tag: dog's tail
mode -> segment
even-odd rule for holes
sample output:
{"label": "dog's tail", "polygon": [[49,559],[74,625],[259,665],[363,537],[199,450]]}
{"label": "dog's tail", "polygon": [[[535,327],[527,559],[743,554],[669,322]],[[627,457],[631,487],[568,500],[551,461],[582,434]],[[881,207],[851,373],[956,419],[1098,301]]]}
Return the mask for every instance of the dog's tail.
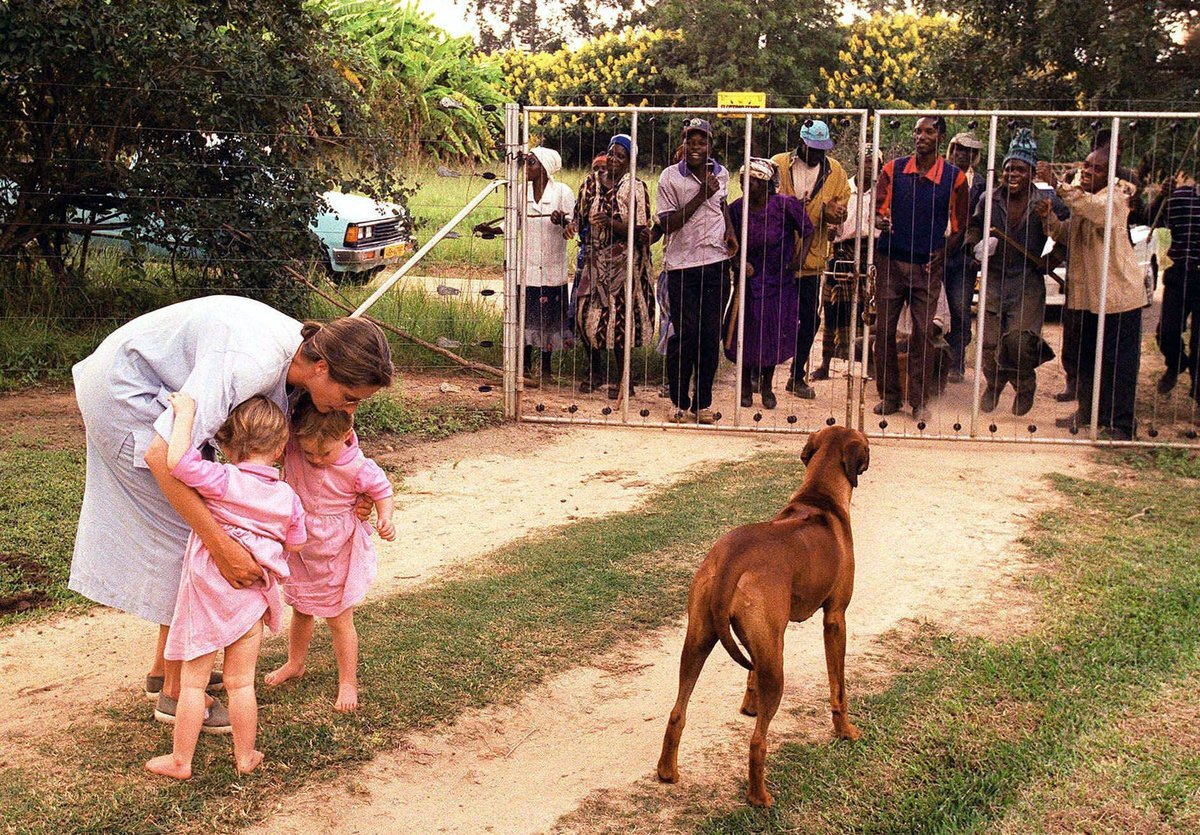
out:
{"label": "dog's tail", "polygon": [[710,612],[714,629],[720,642],[732,659],[748,670],[754,670],[752,662],[745,657],[735,640],[731,628],[731,613],[732,593],[741,575],[740,571],[735,572],[731,571],[725,575],[713,594]]}

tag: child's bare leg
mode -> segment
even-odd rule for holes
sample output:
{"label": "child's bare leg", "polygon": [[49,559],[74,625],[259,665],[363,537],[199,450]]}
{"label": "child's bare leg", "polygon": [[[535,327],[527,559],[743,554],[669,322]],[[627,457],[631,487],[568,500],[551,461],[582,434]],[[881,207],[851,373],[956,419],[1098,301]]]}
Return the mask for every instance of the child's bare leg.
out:
{"label": "child's bare leg", "polygon": [[356,710],[358,706],[357,670],[358,654],[358,636],[353,620],[353,609],[347,609],[336,617],[327,619],[332,633],[332,641],[339,674],[338,693],[334,709],[339,712],[348,712]]}
{"label": "child's bare leg", "polygon": [[239,773],[248,773],[254,770],[263,759],[263,754],[255,749],[257,730],[257,708],[254,685],[255,668],[262,636],[262,625],[261,620],[244,635],[225,649],[224,676],[232,731],[235,763]]}
{"label": "child's bare leg", "polygon": [[288,659],[284,664],[264,677],[264,683],[268,686],[276,686],[294,678],[298,678],[304,675],[306,671],[305,662],[315,627],[315,618],[311,615],[305,614],[293,609],[288,632]]}
{"label": "child's bare leg", "polygon": [[175,663],[182,667],[173,738],[173,750],[171,754],[156,757],[147,762],[145,767],[151,772],[178,779],[190,779],[192,772],[192,759],[204,719],[205,709],[205,691],[215,659],[216,651],[189,661]]}

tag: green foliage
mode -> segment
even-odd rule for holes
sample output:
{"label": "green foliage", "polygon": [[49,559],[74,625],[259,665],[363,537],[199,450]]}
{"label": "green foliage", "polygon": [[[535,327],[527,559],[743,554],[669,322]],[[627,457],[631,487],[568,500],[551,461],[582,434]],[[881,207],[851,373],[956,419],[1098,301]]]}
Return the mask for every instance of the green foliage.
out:
{"label": "green foliage", "polygon": [[652,23],[659,28],[679,31],[686,48],[675,51],[672,63],[662,68],[668,88],[698,100],[690,103],[713,104],[716,90],[746,90],[767,92],[769,106],[803,105],[803,96],[817,85],[819,67],[837,51],[843,37],[842,28],[834,23],[840,6],[830,0],[796,0],[784,3],[773,0],[725,0],[700,4],[687,0],[662,0],[653,7]]}
{"label": "green foliage", "polygon": [[[210,278],[216,286],[254,296],[293,310],[302,302],[279,267],[280,260],[317,255],[316,244],[306,230],[324,191],[343,184],[386,197],[395,192],[394,156],[380,124],[339,67],[346,53],[325,19],[309,11],[301,0],[265,0],[250,4],[203,4],[178,0],[96,3],[79,0],[0,3],[0,138],[0,257],[9,267],[17,256],[45,259],[55,280],[43,292],[82,297],[84,247],[73,247],[70,234],[87,235],[101,216],[123,223],[133,243],[132,258],[144,262],[151,244],[219,268]],[[353,169],[345,165],[352,145]]]}
{"label": "green foliage", "polygon": [[385,121],[401,154],[412,159],[422,153],[437,158],[491,159],[497,154],[493,132],[502,127],[500,73],[494,61],[476,56],[474,42],[468,37],[453,38],[431,23],[431,17],[408,0],[313,0],[357,49],[360,65],[349,79],[363,91],[373,111]]}
{"label": "green foliage", "polygon": [[1173,39],[1173,33],[1197,26],[1195,3],[1188,0],[1129,0],[1119,3],[1089,0],[927,0],[921,5],[959,15],[967,36],[955,56],[956,79],[953,95],[994,106],[999,103],[1050,108],[1126,108],[1131,101],[1175,99],[1166,103],[1190,110],[1200,85],[1196,50],[1189,52]]}
{"label": "green foliage", "polygon": [[815,106],[842,107],[902,108],[936,104],[938,97],[948,92],[947,79],[952,78],[947,60],[961,38],[960,29],[955,20],[943,14],[928,17],[899,12],[895,14],[876,14],[857,20],[850,26],[847,40],[831,67],[820,69],[821,82],[819,92],[813,94],[809,103]]}
{"label": "green foliage", "polygon": [[426,406],[409,397],[379,394],[363,403],[355,413],[356,430],[366,439],[382,434],[397,434],[414,436],[419,439],[439,440],[461,432],[474,432],[502,422],[502,413],[496,408],[474,408],[442,405]]}

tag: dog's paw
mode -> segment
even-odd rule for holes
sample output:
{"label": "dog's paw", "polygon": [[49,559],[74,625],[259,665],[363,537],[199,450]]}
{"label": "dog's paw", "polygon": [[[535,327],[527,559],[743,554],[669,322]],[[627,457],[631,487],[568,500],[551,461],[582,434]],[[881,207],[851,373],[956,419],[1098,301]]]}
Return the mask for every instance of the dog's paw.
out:
{"label": "dog's paw", "polygon": [[844,726],[835,730],[837,738],[846,740],[855,741],[861,737],[861,732],[856,726],[849,722],[845,722]]}
{"label": "dog's paw", "polygon": [[747,792],[747,802],[752,806],[763,808],[768,808],[774,805],[774,798],[769,792],[764,789],[759,793],[752,791]]}
{"label": "dog's paw", "polygon": [[660,782],[671,784],[676,784],[679,780],[679,773],[677,769],[671,770],[660,767],[657,771],[657,775]]}

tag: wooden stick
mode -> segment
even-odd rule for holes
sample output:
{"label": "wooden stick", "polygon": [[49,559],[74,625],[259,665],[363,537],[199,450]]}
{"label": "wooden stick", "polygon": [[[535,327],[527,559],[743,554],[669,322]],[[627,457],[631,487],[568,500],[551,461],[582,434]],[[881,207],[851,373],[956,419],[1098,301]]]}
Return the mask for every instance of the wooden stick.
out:
{"label": "wooden stick", "polygon": [[[417,345],[435,354],[443,357],[469,370],[503,379],[503,370],[480,362],[469,360],[437,345],[426,341],[400,328],[372,317],[362,316],[384,330],[404,340]],[[304,274],[288,264],[281,264],[282,268],[295,279],[335,307],[349,314],[355,309],[351,306],[332,297],[310,282]],[[252,243],[249,237],[229,225],[225,225],[227,231]],[[528,388],[539,388],[541,384],[536,380],[526,377],[524,385]]]}

